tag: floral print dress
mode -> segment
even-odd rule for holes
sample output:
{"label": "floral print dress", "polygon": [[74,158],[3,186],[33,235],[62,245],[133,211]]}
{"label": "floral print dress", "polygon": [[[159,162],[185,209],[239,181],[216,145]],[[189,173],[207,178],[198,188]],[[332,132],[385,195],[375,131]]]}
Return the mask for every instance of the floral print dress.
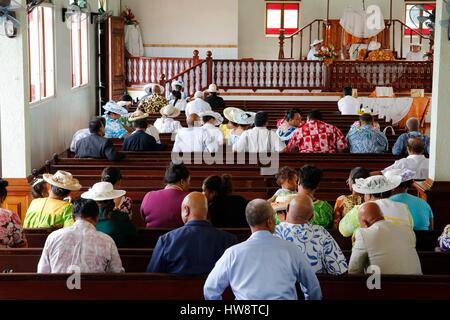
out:
{"label": "floral print dress", "polygon": [[18,214],[14,212],[0,208],[0,248],[10,248],[26,246],[26,241]]}

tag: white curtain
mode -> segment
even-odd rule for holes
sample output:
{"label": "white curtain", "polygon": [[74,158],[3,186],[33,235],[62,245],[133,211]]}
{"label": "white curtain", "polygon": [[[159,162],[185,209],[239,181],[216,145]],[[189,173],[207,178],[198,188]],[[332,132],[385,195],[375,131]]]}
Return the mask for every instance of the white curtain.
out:
{"label": "white curtain", "polygon": [[131,55],[136,56],[144,56],[144,49],[141,31],[139,25],[126,25],[125,28],[125,45],[127,50]]}

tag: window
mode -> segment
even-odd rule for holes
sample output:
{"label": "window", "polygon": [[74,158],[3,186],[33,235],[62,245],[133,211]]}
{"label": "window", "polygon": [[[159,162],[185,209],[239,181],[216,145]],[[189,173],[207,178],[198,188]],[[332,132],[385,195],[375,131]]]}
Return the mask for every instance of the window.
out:
{"label": "window", "polygon": [[30,84],[30,102],[35,102],[53,96],[55,91],[54,68],[54,39],[53,16],[53,8],[46,6],[39,6],[28,15],[29,27],[28,42],[29,40],[29,62]]}
{"label": "window", "polygon": [[266,35],[279,35],[280,29],[284,29],[286,35],[290,35],[296,32],[299,28],[299,10],[300,6],[299,3],[274,3],[266,3]]}
{"label": "window", "polygon": [[[432,2],[418,2],[416,3],[406,4],[406,24],[409,28],[405,30],[405,35],[413,35],[415,34],[412,30],[416,31],[425,35],[430,35],[430,30],[426,24],[420,23],[417,17],[425,17],[429,16],[429,12],[433,11],[436,7],[436,4]],[[423,8],[419,7],[420,4]]]}
{"label": "window", "polygon": [[75,88],[88,84],[89,78],[89,62],[88,43],[89,39],[88,34],[89,31],[87,15],[83,14],[71,17],[71,47],[72,69],[72,87]]}

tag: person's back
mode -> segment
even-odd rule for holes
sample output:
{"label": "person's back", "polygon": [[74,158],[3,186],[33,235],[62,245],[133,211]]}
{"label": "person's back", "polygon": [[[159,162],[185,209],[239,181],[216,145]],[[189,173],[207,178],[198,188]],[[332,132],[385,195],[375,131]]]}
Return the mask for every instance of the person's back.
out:
{"label": "person's back", "polygon": [[427,202],[420,198],[412,195],[405,192],[406,193],[401,193],[391,196],[390,199],[391,201],[402,203],[408,206],[410,212],[413,219],[414,226],[414,230],[423,230],[425,231],[430,229],[430,220],[433,219],[433,214],[432,210],[430,206]]}
{"label": "person's back", "polygon": [[188,103],[186,107],[185,112],[187,118],[192,114],[198,114],[208,111],[212,111],[211,106],[205,101],[204,100],[204,96],[203,92],[196,92],[194,96],[194,100]]}
{"label": "person's back", "polygon": [[[379,267],[382,274],[418,275],[422,274],[420,261],[415,247],[416,243],[415,235],[412,229],[405,225],[398,225],[388,221],[380,221],[373,224],[371,227],[359,229],[355,234],[355,242],[353,250],[357,253],[361,248],[367,252],[369,265],[375,266]],[[352,252],[352,258],[349,265],[349,273],[358,273],[354,268],[353,260],[354,258]]]}
{"label": "person's back", "polygon": [[210,105],[212,109],[216,109],[221,107],[225,107],[225,103],[223,99],[224,98],[222,98],[216,94],[210,94],[209,96],[205,98],[205,101]]}
{"label": "person's back", "polygon": [[110,161],[114,161],[122,159],[124,156],[121,154],[116,152],[112,143],[111,140],[102,137],[95,133],[91,133],[91,135],[78,141],[76,148],[76,158],[87,158],[102,159],[106,158]]}
{"label": "person's back", "polygon": [[408,119],[406,123],[406,127],[409,132],[400,135],[393,147],[392,150],[393,155],[405,157],[408,156],[408,143],[409,139],[416,138],[420,138],[424,145],[424,150],[423,152],[425,156],[429,156],[430,142],[430,138],[427,136],[420,133],[420,129],[421,123],[419,119],[414,117]]}
{"label": "person's back", "polygon": [[40,198],[32,201],[27,211],[24,223],[24,228],[60,228],[67,227],[73,224],[72,213],[72,204],[68,202],[56,199],[46,198]]}
{"label": "person's back", "polygon": [[238,195],[229,195],[227,196],[217,197],[209,206],[208,210],[211,221],[214,226],[220,228],[249,228],[245,218],[245,210],[248,203],[248,200]]}
{"label": "person's back", "polygon": [[148,135],[145,131],[137,130],[136,132],[126,138],[123,143],[122,150],[128,152],[139,152],[158,151],[162,149],[162,145],[156,143],[155,137]]}
{"label": "person's back", "polygon": [[72,152],[76,152],[76,146],[78,141],[84,138],[89,136],[90,134],[89,128],[85,128],[77,131],[73,136],[72,141],[70,145],[70,151]]}
{"label": "person's back", "polygon": [[[388,141],[385,135],[380,131],[372,126],[371,123],[361,122],[361,127],[352,127],[349,132],[346,138],[350,149],[350,153],[382,153],[386,151],[388,146]],[[368,119],[374,119],[369,115],[364,115],[360,117],[366,116],[371,117]]]}
{"label": "person's back", "polygon": [[96,227],[97,231],[103,232],[108,235],[113,239],[115,243],[118,248],[131,248],[136,244],[137,234],[136,228],[130,220],[128,214],[116,210],[112,212],[110,217],[105,217],[104,215],[100,215]]}
{"label": "person's back", "polygon": [[207,132],[200,127],[192,127],[188,128],[183,128],[179,130],[176,136],[175,141],[172,152],[181,152],[185,153],[196,152],[203,152],[206,147],[206,142]]}
{"label": "person's back", "polygon": [[347,95],[338,101],[338,106],[339,110],[341,113],[341,115],[357,115],[360,109],[360,103],[357,99],[350,95]]}

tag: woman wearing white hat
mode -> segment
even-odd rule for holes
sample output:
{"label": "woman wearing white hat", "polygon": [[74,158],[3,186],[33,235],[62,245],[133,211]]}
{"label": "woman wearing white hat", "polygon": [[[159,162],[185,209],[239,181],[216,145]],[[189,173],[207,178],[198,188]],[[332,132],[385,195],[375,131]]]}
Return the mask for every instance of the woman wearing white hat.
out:
{"label": "woman wearing white hat", "polygon": [[109,101],[103,108],[105,112],[104,118],[106,119],[105,132],[105,137],[110,138],[123,139],[129,134],[129,130],[121,123],[120,119],[128,115],[128,111],[122,106],[113,101]]}
{"label": "woman wearing white hat", "polygon": [[204,100],[204,93],[201,91],[197,91],[194,96],[194,100],[188,103],[186,107],[185,112],[186,118],[188,118],[191,114],[195,114],[200,115],[200,113],[212,110],[210,104],[205,101]]}
{"label": "woman wearing white hat", "polygon": [[73,178],[71,173],[64,171],[58,171],[54,174],[43,174],[43,180],[51,186],[48,197],[36,199],[32,201],[27,211],[24,222],[24,228],[61,228],[69,226],[73,224],[72,213],[72,204],[63,200],[68,197],[72,191],[78,191],[82,187],[77,179]]}
{"label": "woman wearing white hat", "polygon": [[219,113],[212,111],[207,111],[199,114],[202,119],[203,123],[202,129],[208,133],[209,140],[206,144],[210,146],[208,149],[212,152],[217,152],[224,143],[224,136],[222,131],[218,127],[223,121],[223,117]]}
{"label": "woman wearing white hat", "polygon": [[210,94],[205,99],[206,102],[209,103],[212,109],[216,109],[218,108],[225,107],[225,103],[223,99],[219,96],[218,95],[219,92],[216,84],[210,84],[209,87],[207,91]]}
{"label": "woman wearing white hat", "polygon": [[235,145],[238,141],[243,132],[249,128],[250,126],[254,124],[255,118],[256,113],[252,112],[246,112],[238,108],[231,107],[224,109],[224,117],[229,121],[227,127],[229,130],[227,140],[227,145],[231,146]]}
{"label": "woman wearing white hat", "polygon": [[113,185],[108,182],[100,182],[95,184],[86,192],[80,196],[84,199],[88,199],[96,201],[99,208],[99,218],[96,227],[97,230],[109,235],[115,241],[117,248],[122,248],[131,247],[135,245],[137,234],[136,229],[130,220],[128,214],[115,209],[116,208],[115,199],[122,197],[127,193],[123,190],[114,190]]}
{"label": "woman wearing white hat", "polygon": [[146,96],[139,102],[138,109],[145,113],[151,114],[155,114],[159,113],[160,109],[167,105],[169,103],[163,95],[165,89],[161,85],[157,84],[147,84],[144,88],[147,93],[151,93],[150,95]]}
{"label": "woman wearing white hat", "polygon": [[316,39],[310,46],[311,48],[308,54],[307,59],[308,60],[313,61],[317,61],[321,60],[316,56],[320,50],[322,46],[323,40],[320,40]]}
{"label": "woman wearing white hat", "polygon": [[[404,224],[413,228],[413,220],[409,209],[405,204],[393,201],[389,199],[393,190],[397,188],[402,182],[402,178],[397,175],[386,177],[382,175],[378,175],[363,179],[357,179],[355,183],[351,186],[356,193],[364,195],[364,202],[375,202],[379,207],[385,219],[396,224]],[[360,228],[359,219],[359,210],[361,206],[355,206],[351,211],[346,214],[339,224],[339,232],[345,237],[351,237],[355,231]]]}
{"label": "woman wearing white hat", "polygon": [[425,61],[424,53],[422,51],[422,44],[418,42],[415,42],[410,44],[411,50],[407,53],[406,57],[406,61]]}
{"label": "woman wearing white hat", "polygon": [[182,127],[179,121],[174,120],[174,118],[176,118],[181,114],[180,110],[170,104],[161,109],[160,113],[161,113],[162,117],[157,119],[154,124],[155,128],[161,133],[176,133],[179,129],[183,128]]}

